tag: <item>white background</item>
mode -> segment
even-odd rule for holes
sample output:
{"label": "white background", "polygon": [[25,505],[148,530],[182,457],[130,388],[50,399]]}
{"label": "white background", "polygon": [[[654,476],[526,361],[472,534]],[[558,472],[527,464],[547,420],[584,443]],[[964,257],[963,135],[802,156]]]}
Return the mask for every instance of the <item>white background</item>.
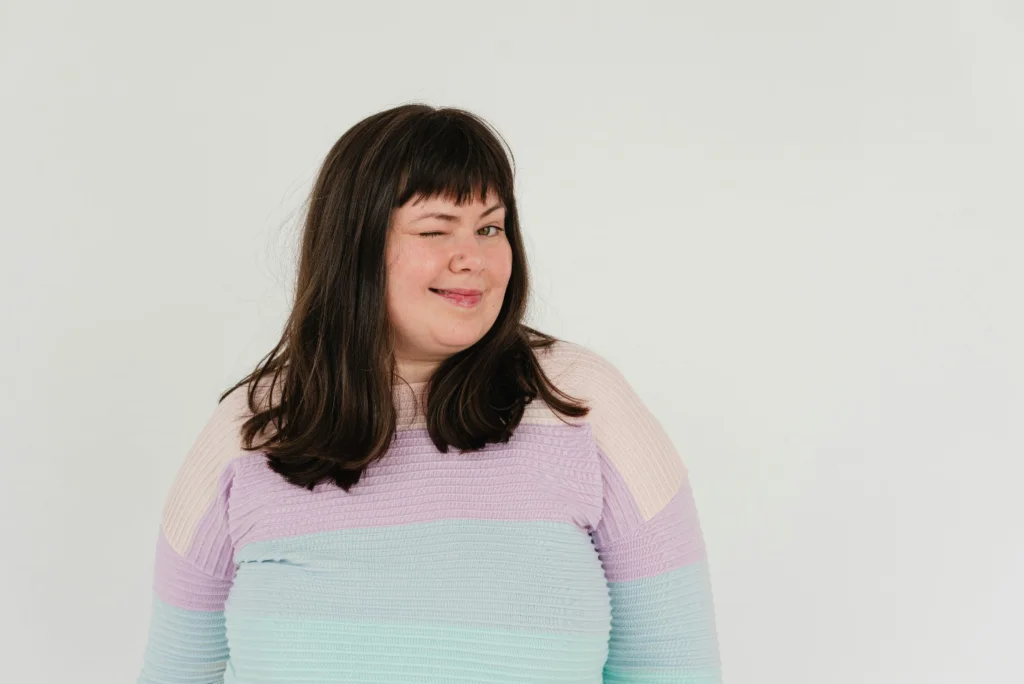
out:
{"label": "white background", "polygon": [[134,682],[147,634],[154,541],[162,502],[182,458],[223,391],[277,341],[289,302],[298,212],[324,154],[346,129],[372,112],[412,101],[468,108],[495,124],[515,152],[521,217],[537,284],[530,323],[604,354],[619,367],[669,431],[690,470],[708,543],[726,682],[795,684],[1022,682],[1024,405],[1024,7],[1017,0],[794,2],[172,2],[22,2],[0,3],[0,141],[2,424],[0,635],[5,682]]}

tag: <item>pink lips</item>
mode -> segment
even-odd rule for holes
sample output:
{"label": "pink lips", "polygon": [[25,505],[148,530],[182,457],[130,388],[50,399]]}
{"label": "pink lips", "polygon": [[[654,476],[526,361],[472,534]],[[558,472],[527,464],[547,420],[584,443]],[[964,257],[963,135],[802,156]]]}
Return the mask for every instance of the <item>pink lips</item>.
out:
{"label": "pink lips", "polygon": [[476,305],[482,299],[482,293],[478,290],[456,289],[448,290],[431,290],[450,302],[459,306],[466,307],[471,307]]}

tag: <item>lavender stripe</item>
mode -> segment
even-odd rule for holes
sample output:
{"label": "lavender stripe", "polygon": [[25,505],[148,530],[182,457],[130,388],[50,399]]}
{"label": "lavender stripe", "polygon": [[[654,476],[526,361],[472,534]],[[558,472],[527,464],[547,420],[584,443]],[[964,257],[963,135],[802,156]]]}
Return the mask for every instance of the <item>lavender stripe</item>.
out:
{"label": "lavender stripe", "polygon": [[231,500],[231,534],[237,546],[277,538],[337,530],[396,525],[456,518],[505,521],[549,521],[573,524],[582,529],[592,529],[600,519],[602,489],[601,476],[589,427],[521,425],[507,444],[489,444],[477,452],[463,452],[453,448],[447,453],[438,453],[425,429],[400,430],[386,458],[369,465],[357,486],[347,492],[330,483],[320,483],[311,491],[288,484],[268,467],[261,453],[237,457]]}
{"label": "lavender stripe", "polygon": [[219,477],[216,496],[198,523],[189,549],[183,557],[170,544],[162,527],[158,536],[154,578],[154,591],[167,604],[188,610],[211,611],[222,610],[236,570],[233,558],[233,546],[228,527],[227,503],[233,480],[234,471],[233,464],[229,463]]}
{"label": "lavender stripe", "polygon": [[605,569],[608,582],[621,582],[655,576],[706,559],[706,549],[688,476],[682,481],[676,493],[657,514],[645,522],[629,489],[621,475],[601,453],[605,490],[605,507],[601,523],[594,533],[594,542]]}
{"label": "lavender stripe", "polygon": [[219,611],[223,609],[233,577],[225,578],[212,577],[198,570],[172,548],[161,530],[158,539],[154,580],[154,590],[159,598],[165,603],[182,609],[200,611]]}

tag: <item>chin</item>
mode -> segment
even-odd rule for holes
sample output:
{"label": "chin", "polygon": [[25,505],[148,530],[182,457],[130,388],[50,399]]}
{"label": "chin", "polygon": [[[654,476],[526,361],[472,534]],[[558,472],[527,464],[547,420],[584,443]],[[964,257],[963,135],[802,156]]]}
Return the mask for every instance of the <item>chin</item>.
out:
{"label": "chin", "polygon": [[480,335],[475,335],[473,336],[449,337],[442,340],[441,341],[443,345],[449,348],[453,348],[460,351],[470,347],[477,343],[483,337]]}
{"label": "chin", "polygon": [[443,335],[438,335],[435,339],[443,345],[450,348],[455,348],[459,350],[465,349],[477,343],[483,337],[483,333],[476,331],[460,334],[449,331]]}

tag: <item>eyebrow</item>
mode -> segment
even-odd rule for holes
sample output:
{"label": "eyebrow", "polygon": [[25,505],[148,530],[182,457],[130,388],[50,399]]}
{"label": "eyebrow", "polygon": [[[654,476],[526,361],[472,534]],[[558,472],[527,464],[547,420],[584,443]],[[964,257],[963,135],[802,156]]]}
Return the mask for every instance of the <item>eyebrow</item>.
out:
{"label": "eyebrow", "polygon": [[[420,215],[413,221],[418,221],[429,218],[436,218],[451,222],[459,222],[459,217],[458,216],[441,212],[431,212]],[[480,215],[480,219],[490,214],[499,209],[505,208],[503,204],[499,203],[489,208]]]}

